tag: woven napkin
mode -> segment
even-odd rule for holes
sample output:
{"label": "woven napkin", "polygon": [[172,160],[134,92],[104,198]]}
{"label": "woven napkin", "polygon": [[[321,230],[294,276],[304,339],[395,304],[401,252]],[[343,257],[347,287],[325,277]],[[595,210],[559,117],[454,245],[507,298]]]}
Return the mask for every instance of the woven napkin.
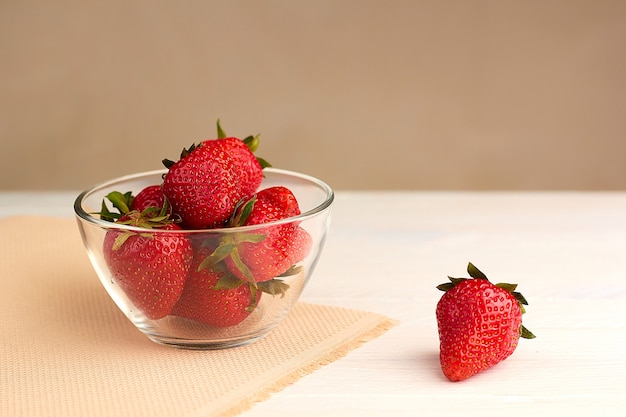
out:
{"label": "woven napkin", "polygon": [[395,323],[386,317],[368,312],[298,302],[284,320],[266,338],[247,346],[215,351],[190,351],[161,346],[151,341],[134,327],[116,307],[99,282],[89,262],[74,219],[23,216],[0,219],[0,416],[7,416],[169,416],[233,416],[318,368],[339,358],[390,328]]}

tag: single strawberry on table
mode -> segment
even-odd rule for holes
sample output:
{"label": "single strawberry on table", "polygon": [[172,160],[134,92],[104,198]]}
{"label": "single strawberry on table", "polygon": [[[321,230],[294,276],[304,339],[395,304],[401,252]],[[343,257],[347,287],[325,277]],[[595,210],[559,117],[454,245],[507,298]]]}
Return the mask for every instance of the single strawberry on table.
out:
{"label": "single strawberry on table", "polygon": [[525,311],[526,300],[520,293],[515,291],[517,284],[492,284],[485,275],[470,262],[467,269],[471,278],[449,278],[450,282],[438,286],[437,288],[445,292],[437,304],[436,313],[440,343],[440,361],[442,372],[450,381],[460,381],[485,370],[508,358],[517,347],[519,338],[534,338],[535,336],[522,325],[522,315]]}
{"label": "single strawberry on table", "polygon": [[[125,211],[114,223],[144,228],[145,231],[124,230],[112,228],[106,233],[103,244],[103,255],[114,281],[123,291],[130,301],[150,319],[159,319],[167,316],[182,293],[192,259],[193,253],[191,243],[186,237],[173,231],[182,229],[176,224],[171,222],[164,210],[156,211],[153,206],[141,211]],[[123,196],[119,193],[111,193],[116,195]]]}

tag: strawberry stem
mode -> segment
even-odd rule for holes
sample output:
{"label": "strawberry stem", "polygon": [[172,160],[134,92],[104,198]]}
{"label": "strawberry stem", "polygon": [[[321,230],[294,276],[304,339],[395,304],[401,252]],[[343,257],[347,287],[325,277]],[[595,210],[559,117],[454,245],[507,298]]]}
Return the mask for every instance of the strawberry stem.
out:
{"label": "strawberry stem", "polygon": [[220,123],[220,119],[218,117],[217,122],[217,135],[218,139],[222,139],[227,137],[227,135],[223,129],[222,128]]}

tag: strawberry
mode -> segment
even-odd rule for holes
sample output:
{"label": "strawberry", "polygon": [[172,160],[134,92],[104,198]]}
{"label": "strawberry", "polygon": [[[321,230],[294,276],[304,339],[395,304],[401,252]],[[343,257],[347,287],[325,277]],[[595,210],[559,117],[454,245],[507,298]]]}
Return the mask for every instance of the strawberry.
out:
{"label": "strawberry", "polygon": [[233,137],[226,137],[214,140],[216,145],[221,147],[233,160],[236,167],[238,178],[242,188],[242,192],[248,196],[254,194],[261,184],[263,177],[262,167],[257,158],[252,153],[243,140]]}
{"label": "strawberry", "polygon": [[[216,250],[207,264],[216,262],[223,259],[231,272],[242,280],[255,283],[271,280],[287,272],[293,265],[302,260],[308,255],[312,245],[312,239],[308,232],[299,226],[297,222],[286,222],[253,231],[227,235]],[[229,226],[243,226],[258,225],[289,218],[300,214],[299,206],[295,196],[288,188],[281,186],[275,186],[261,190],[252,198],[238,208],[229,222]]]}
{"label": "strawberry", "polygon": [[467,270],[471,278],[449,278],[450,282],[436,287],[445,293],[438,302],[436,312],[440,342],[440,362],[443,373],[450,381],[460,381],[485,370],[508,358],[516,349],[519,338],[534,338],[535,336],[522,325],[522,315],[525,311],[523,305],[527,305],[527,301],[519,292],[515,292],[517,284],[492,284],[482,272],[469,262]]}
{"label": "strawberry", "polygon": [[262,293],[249,283],[243,282],[232,276],[225,270],[201,267],[201,263],[210,254],[211,250],[202,246],[196,253],[182,294],[172,311],[172,315],[188,318],[216,327],[227,327],[237,325],[247,318],[259,302]]}
{"label": "strawberry", "polygon": [[120,217],[114,222],[152,230],[138,231],[111,229],[106,233],[103,244],[103,255],[114,281],[124,292],[130,301],[150,319],[159,319],[168,315],[182,293],[193,255],[191,243],[185,236],[170,231],[181,230],[180,226],[170,221],[168,215],[164,213],[165,207],[159,213],[151,206],[140,212],[135,210],[127,211],[127,206],[115,198],[124,195],[114,192],[108,195],[112,201],[117,201],[114,206],[120,208]]}
{"label": "strawberry", "polygon": [[162,188],[164,194],[171,205],[174,213],[181,217],[183,228],[202,229],[221,227],[229,218],[240,200],[249,196],[244,193],[240,182],[237,167],[233,158],[214,140],[207,140],[197,146],[193,145],[188,149],[183,150],[181,157],[176,163],[168,160],[163,161],[168,170],[164,177]]}
{"label": "strawberry", "polygon": [[164,194],[172,206],[174,212],[182,218],[182,223],[185,228],[201,229],[221,227],[230,216],[238,203],[243,199],[250,198],[261,184],[263,177],[262,169],[269,165],[265,160],[255,157],[253,153],[258,147],[259,141],[258,136],[249,136],[243,140],[233,137],[228,137],[217,120],[218,139],[203,140],[199,145],[193,145],[188,149],[184,149],[179,160],[175,162],[166,159],[162,161],[169,171],[165,176],[162,188]]}
{"label": "strawberry", "polygon": [[165,197],[163,193],[160,185],[152,185],[144,188],[133,198],[129,209],[133,210],[142,211],[149,207],[160,209],[165,205]]}
{"label": "strawberry", "polygon": [[235,137],[230,137],[225,133],[220,124],[219,118],[217,122],[218,139],[218,143],[234,160],[239,172],[243,192],[248,195],[254,194],[260,186],[263,179],[263,174],[262,170],[266,167],[271,166],[268,162],[261,158],[256,157],[254,154],[258,147],[260,142],[259,135],[246,137],[242,140]]}

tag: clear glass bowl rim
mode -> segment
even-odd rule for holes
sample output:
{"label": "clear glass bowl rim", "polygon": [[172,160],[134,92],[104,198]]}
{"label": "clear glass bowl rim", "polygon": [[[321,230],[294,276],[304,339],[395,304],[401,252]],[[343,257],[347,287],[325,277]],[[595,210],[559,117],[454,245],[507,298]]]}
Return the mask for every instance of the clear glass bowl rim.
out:
{"label": "clear glass bowl rim", "polygon": [[[309,182],[321,189],[327,195],[322,203],[304,212],[299,215],[258,225],[209,229],[199,229],[167,230],[159,229],[160,233],[192,234],[203,233],[230,233],[243,232],[269,226],[306,220],[319,214],[329,209],[334,201],[334,191],[327,183],[315,177],[302,173],[285,169],[271,168],[268,167],[263,170],[264,172],[293,177]],[[106,229],[120,229],[136,231],[145,231],[145,229],[128,225],[118,224],[102,219],[86,212],[82,207],[82,203],[86,197],[104,188],[109,187],[115,184],[134,180],[154,175],[159,175],[167,173],[167,169],[161,169],[130,174],[101,182],[85,190],[78,195],[74,203],[74,212],[82,220]],[[126,190],[117,190],[124,193]]]}

